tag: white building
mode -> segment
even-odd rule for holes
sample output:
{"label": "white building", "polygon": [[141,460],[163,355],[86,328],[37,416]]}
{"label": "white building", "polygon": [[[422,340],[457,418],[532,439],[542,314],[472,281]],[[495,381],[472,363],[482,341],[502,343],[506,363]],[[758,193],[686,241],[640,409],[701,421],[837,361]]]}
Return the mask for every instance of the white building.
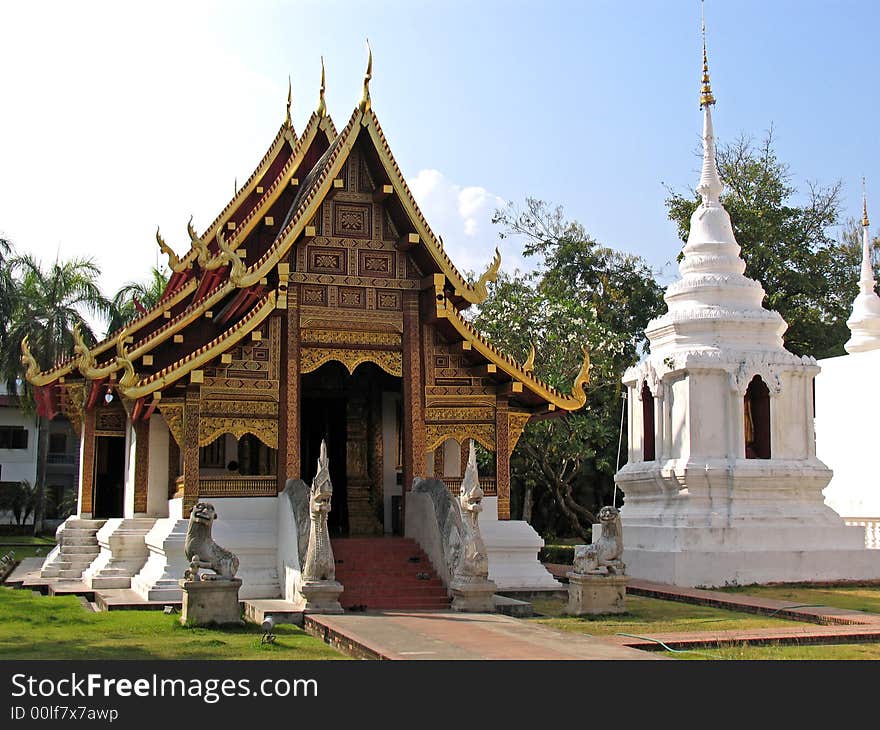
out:
{"label": "white building", "polygon": [[[0,384],[0,499],[3,499],[9,490],[17,489],[20,482],[25,481],[32,485],[36,482],[37,449],[37,432],[36,417],[32,414],[28,414],[21,410],[19,396],[8,393],[5,384]],[[9,510],[0,510],[0,524],[16,523],[13,515]]]}
{"label": "white building", "polygon": [[624,374],[629,396],[629,461],[615,477],[625,496],[622,518],[626,548],[624,558],[631,575],[673,584],[712,586],[761,582],[880,578],[880,553],[864,550],[861,529],[845,526],[839,516],[824,504],[822,492],[833,474],[816,456],[813,426],[813,377],[820,371],[814,358],[796,356],[784,349],[782,337],[787,325],[779,314],[763,308],[764,291],[759,283],[744,276],[745,267],[728,215],[719,198],[723,188],[716,166],[712,114],[714,99],[710,88],[705,48],[702,95],[704,157],[698,191],[703,200],[694,213],[678,279],[665,291],[668,312],[647,325],[651,356]]}

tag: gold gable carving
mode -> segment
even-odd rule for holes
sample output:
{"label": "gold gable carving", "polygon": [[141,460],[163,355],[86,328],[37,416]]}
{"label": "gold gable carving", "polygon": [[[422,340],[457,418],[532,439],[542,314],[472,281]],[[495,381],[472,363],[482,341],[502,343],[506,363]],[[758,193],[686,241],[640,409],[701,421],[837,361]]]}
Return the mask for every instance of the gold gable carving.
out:
{"label": "gold gable carving", "polygon": [[81,434],[83,408],[85,400],[85,385],[82,383],[69,383],[64,386],[65,397],[62,401],[62,413],[68,418],[77,434]]}
{"label": "gold gable carving", "polygon": [[508,413],[509,454],[511,454],[517,444],[526,424],[531,417],[531,413],[516,412],[512,411]]}
{"label": "gold gable carving", "polygon": [[172,436],[179,447],[183,448],[183,421],[184,405],[181,403],[167,403],[163,400],[158,407]]}
{"label": "gold gable carving", "polygon": [[242,418],[213,417],[209,416],[199,418],[198,446],[204,446],[209,444],[222,434],[229,433],[239,439],[246,434],[252,434],[268,447],[278,449],[278,427],[277,420],[251,417]]}
{"label": "gold gable carving", "polygon": [[304,374],[312,372],[331,360],[341,362],[348,370],[351,375],[360,364],[366,362],[374,363],[392,376],[402,377],[402,354],[396,351],[348,349],[338,348],[302,348],[301,353],[300,372]]}
{"label": "gold gable carving", "polygon": [[452,439],[460,443],[467,439],[473,439],[492,452],[496,451],[495,438],[495,424],[426,424],[426,452],[434,451],[438,446],[448,439]]}

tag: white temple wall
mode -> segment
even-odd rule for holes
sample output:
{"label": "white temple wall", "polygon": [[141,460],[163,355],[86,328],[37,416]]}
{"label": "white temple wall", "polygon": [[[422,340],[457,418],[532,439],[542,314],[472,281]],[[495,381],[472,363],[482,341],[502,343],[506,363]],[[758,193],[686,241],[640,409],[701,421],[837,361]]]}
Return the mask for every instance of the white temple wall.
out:
{"label": "white temple wall", "polygon": [[686,458],[690,451],[690,436],[688,428],[688,408],[689,398],[688,383],[686,379],[681,379],[673,382],[671,388],[668,388],[672,396],[669,407],[671,414],[671,444],[670,455],[679,458]]}

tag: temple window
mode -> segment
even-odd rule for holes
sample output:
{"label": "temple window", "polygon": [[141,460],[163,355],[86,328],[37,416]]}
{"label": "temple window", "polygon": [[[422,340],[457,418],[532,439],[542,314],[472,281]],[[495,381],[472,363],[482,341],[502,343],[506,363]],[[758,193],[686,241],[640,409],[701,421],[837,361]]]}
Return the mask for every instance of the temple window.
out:
{"label": "temple window", "polygon": [[655,448],[655,419],[654,398],[652,392],[645,381],[642,386],[641,393],[643,424],[643,432],[642,436],[643,450],[643,461],[652,461],[656,459]]}
{"label": "temple window", "polygon": [[771,459],[770,413],[770,396],[769,389],[760,376],[756,375],[749,384],[744,399],[744,421],[745,455],[747,459]]}

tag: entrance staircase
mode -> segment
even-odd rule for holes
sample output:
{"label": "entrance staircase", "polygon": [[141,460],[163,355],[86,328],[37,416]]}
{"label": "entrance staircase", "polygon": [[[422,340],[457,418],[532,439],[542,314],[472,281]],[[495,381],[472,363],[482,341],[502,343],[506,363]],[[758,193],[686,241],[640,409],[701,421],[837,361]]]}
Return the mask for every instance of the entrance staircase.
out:
{"label": "entrance staircase", "polygon": [[96,534],[106,521],[99,520],[68,518],[56,533],[58,546],[47,558],[41,571],[41,578],[56,578],[70,580],[80,580],[84,572],[99,554],[100,550]]}
{"label": "entrance staircase", "polygon": [[414,540],[400,537],[378,537],[374,538],[343,538],[331,540],[336,564],[336,578],[345,588],[339,600],[345,610],[414,609],[442,610],[451,607],[446,589],[434,571],[429,559]]}

